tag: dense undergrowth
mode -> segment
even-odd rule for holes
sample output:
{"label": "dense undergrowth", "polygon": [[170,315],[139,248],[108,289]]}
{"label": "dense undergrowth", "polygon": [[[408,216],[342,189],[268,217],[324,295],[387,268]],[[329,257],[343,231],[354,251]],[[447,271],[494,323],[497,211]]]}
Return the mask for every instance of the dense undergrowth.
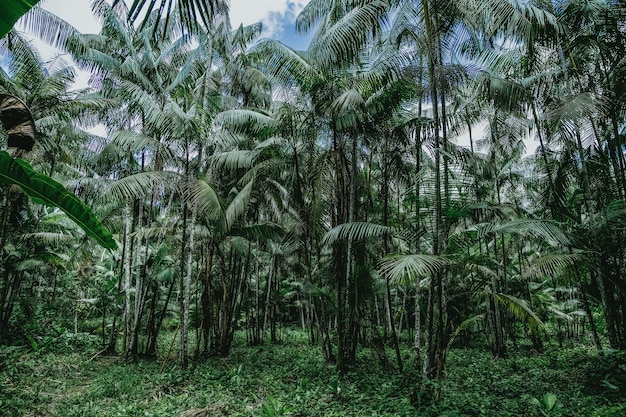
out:
{"label": "dense undergrowth", "polygon": [[[381,365],[375,354],[364,348],[360,353],[356,366],[341,380],[333,366],[324,363],[318,347],[308,345],[305,334],[294,331],[284,331],[281,344],[246,347],[239,342],[228,358],[208,358],[196,361],[192,369],[182,372],[174,360],[126,360],[120,357],[98,355],[99,339],[87,334],[66,333],[28,346],[0,347],[0,416],[274,416],[608,416],[623,417],[626,413],[626,355],[618,352],[599,355],[590,348],[553,346],[540,355],[522,347],[512,350],[509,358],[494,360],[482,349],[452,349],[449,354],[447,379],[420,388],[419,372],[408,369],[401,375],[395,369]],[[408,364],[411,360],[408,348],[403,354]]]}

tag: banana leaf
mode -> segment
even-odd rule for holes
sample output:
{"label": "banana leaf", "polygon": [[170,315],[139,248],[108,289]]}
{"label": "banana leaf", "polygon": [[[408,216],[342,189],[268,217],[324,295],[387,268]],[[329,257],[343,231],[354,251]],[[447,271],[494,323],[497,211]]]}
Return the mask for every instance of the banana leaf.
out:
{"label": "banana leaf", "polygon": [[0,38],[4,37],[12,28],[18,19],[31,9],[40,0],[2,0],[0,7]]}
{"label": "banana leaf", "polygon": [[64,186],[47,176],[37,172],[25,161],[19,158],[13,158],[5,151],[0,151],[0,182],[17,185],[36,203],[56,207],[60,209],[81,228],[90,237],[94,239],[103,247],[109,249],[116,249],[117,245],[112,235],[102,224],[89,207],[84,204],[72,193],[66,190]]}

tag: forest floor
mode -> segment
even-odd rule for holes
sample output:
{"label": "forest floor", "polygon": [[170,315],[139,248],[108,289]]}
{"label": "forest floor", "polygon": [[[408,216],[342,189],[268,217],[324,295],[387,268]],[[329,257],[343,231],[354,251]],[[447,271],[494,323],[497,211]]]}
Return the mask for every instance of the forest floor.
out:
{"label": "forest floor", "polygon": [[[284,331],[281,344],[245,347],[245,342],[237,340],[229,358],[210,358],[194,361],[191,369],[181,372],[175,360],[125,360],[121,357],[94,355],[98,350],[98,339],[88,334],[67,334],[25,347],[0,347],[0,416],[178,416],[193,417],[216,416],[557,416],[626,416],[626,355],[616,352],[600,356],[590,347],[566,347],[550,346],[543,354],[533,354],[529,348],[513,348],[509,358],[494,360],[486,349],[453,349],[449,352],[447,378],[443,381],[429,384],[427,390],[414,390],[420,386],[417,373],[412,367],[408,339],[404,355],[406,372],[399,374],[393,365],[383,366],[373,352],[363,348],[358,355],[356,366],[342,379],[338,379],[335,368],[324,363],[320,348],[308,345],[305,334],[294,331]],[[432,392],[439,392],[439,399],[433,399]],[[389,351],[390,364],[393,357]]]}

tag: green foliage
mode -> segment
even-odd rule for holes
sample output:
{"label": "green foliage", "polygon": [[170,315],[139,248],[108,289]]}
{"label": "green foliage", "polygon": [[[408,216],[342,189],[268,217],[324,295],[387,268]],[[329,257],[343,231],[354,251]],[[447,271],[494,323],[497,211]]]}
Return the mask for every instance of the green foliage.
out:
{"label": "green foliage", "polygon": [[294,407],[290,407],[283,404],[279,404],[276,399],[270,395],[267,399],[263,404],[260,412],[253,413],[255,417],[274,417],[288,415],[296,408]]}
{"label": "green foliage", "polygon": [[18,185],[34,202],[60,208],[70,218],[85,231],[87,235],[95,240],[103,247],[109,249],[116,249],[117,245],[111,234],[101,223],[89,207],[83,204],[76,196],[65,189],[63,185],[44,175],[37,172],[25,161],[19,158],[13,158],[5,151],[0,151],[0,181],[5,183]]}
{"label": "green foliage", "polygon": [[[580,415],[620,417],[626,409],[625,397],[613,395],[608,388],[591,389],[587,380],[590,371],[600,363],[607,363],[607,369],[598,372],[597,377],[604,377],[609,364],[622,360],[615,357],[607,359],[586,348],[562,349],[551,347],[544,355],[534,356],[526,345],[511,351],[510,358],[494,360],[482,349],[450,349],[450,369],[445,380],[420,382],[419,370],[409,369],[403,374],[398,374],[379,364],[373,351],[360,349],[355,367],[343,377],[338,377],[335,367],[324,363],[317,348],[307,343],[305,333],[287,328],[280,346],[266,344],[253,347],[235,347],[229,358],[210,358],[197,362],[193,370],[185,372],[172,365],[161,371],[158,361],[139,360],[128,362],[116,357],[92,355],[97,338],[82,334],[64,333],[36,353],[28,347],[0,347],[0,389],[1,415],[97,416],[140,415],[169,416],[173,415],[196,416],[333,416],[352,415],[397,416],[434,415],[440,416],[531,417]],[[171,338],[171,334],[163,339],[162,352]],[[412,396],[416,400],[413,405],[409,401]]]}
{"label": "green foliage", "polygon": [[538,407],[543,416],[548,416],[553,415],[557,412],[561,405],[557,403],[557,395],[550,393],[546,393],[539,399],[533,396],[530,401],[534,405]]}
{"label": "green foliage", "polygon": [[626,390],[626,352],[618,350],[607,350],[602,352],[603,354],[594,358],[588,365],[587,374],[588,372],[588,389],[593,392],[601,393],[609,398],[616,398],[623,397]]}
{"label": "green foliage", "polygon": [[0,38],[4,37],[11,29],[18,19],[31,9],[40,0],[5,0],[0,7]]}

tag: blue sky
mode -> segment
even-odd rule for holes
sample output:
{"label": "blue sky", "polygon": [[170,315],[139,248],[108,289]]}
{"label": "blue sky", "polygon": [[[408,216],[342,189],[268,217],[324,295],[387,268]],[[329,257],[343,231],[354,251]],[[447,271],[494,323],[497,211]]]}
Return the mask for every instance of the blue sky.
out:
{"label": "blue sky", "polygon": [[255,23],[259,21],[262,22],[264,29],[262,37],[276,39],[297,50],[307,49],[311,35],[304,36],[300,35],[295,32],[295,21],[297,16],[304,7],[311,0],[230,0],[230,10],[231,24],[236,28],[241,22],[245,25]]}

